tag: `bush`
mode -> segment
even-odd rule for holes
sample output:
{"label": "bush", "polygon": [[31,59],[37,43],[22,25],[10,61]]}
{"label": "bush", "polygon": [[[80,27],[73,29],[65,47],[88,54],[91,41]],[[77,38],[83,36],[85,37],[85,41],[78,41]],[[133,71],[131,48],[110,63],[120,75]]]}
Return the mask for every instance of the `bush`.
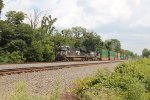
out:
{"label": "bush", "polygon": [[43,53],[42,55],[43,51],[43,46],[41,42],[39,41],[33,41],[31,47],[28,47],[26,54],[25,52],[26,61],[33,62],[43,61]]}
{"label": "bush", "polygon": [[99,89],[101,88],[92,88],[82,91],[82,93],[80,93],[77,97],[81,100],[120,100],[124,98],[119,94],[121,92],[116,90],[115,90],[103,87],[104,88]]}
{"label": "bush", "polygon": [[33,62],[50,61],[53,61],[55,58],[55,54],[53,50],[53,47],[51,45],[42,43],[41,41],[33,41],[31,47],[29,47],[25,55],[26,59],[27,57],[26,61]]}
{"label": "bush", "polygon": [[14,51],[16,52],[12,52],[10,55],[9,53],[7,54],[9,59],[10,59],[10,62],[13,63],[19,63],[24,62],[25,59],[24,58],[22,53],[18,51]]}
{"label": "bush", "polygon": [[146,91],[144,85],[140,83],[135,83],[133,84],[128,84],[126,94],[125,99],[130,100],[147,100],[145,99],[149,100],[148,99],[145,95],[146,94],[145,91]]}
{"label": "bush", "polygon": [[43,57],[44,61],[54,61],[55,57],[54,51],[53,51],[51,46],[50,45],[46,45],[43,52]]}
{"label": "bush", "polygon": [[9,52],[5,53],[4,52],[2,53],[1,51],[0,58],[0,63],[20,63],[25,61],[25,58],[24,58],[22,53],[18,51],[10,53]]}
{"label": "bush", "polygon": [[107,100],[119,99],[134,100],[146,100],[150,99],[150,60],[148,59],[140,59],[142,60],[130,61],[123,63],[117,66],[114,72],[110,73],[110,72],[105,70],[103,71],[99,71],[93,76],[95,77],[86,78],[77,82],[76,84],[77,84],[73,92],[74,93],[81,99],[94,100],[98,98],[108,97]]}

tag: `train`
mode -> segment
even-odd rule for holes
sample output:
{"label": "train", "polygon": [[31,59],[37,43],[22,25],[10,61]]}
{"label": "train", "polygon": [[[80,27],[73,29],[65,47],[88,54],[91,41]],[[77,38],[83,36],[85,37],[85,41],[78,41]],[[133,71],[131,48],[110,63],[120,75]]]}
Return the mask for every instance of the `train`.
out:
{"label": "train", "polygon": [[83,61],[96,61],[101,60],[99,61],[115,60],[125,60],[129,59],[125,56],[125,53],[121,53],[113,51],[111,51],[103,49],[97,48],[96,51],[90,51],[90,52],[84,49],[78,48],[73,48],[69,46],[60,46],[56,51],[56,59],[54,60],[59,61],[74,61],[78,60]]}

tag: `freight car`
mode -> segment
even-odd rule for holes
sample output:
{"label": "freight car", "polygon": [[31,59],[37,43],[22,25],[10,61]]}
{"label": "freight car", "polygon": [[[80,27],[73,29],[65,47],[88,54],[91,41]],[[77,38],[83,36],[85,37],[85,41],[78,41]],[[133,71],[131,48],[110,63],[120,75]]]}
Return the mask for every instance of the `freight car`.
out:
{"label": "freight car", "polygon": [[72,48],[68,46],[61,46],[57,49],[56,56],[56,60],[59,61],[70,61],[79,60],[84,61],[93,60],[97,60],[97,56],[95,52],[87,52],[86,50],[79,48]]}
{"label": "freight car", "polygon": [[109,60],[108,57],[108,50],[100,49],[98,48],[96,49],[98,60],[100,60],[104,61]]}
{"label": "freight car", "polygon": [[125,54],[121,54],[118,52],[111,51],[103,49],[101,49],[97,48],[96,50],[98,57],[97,55],[99,61],[100,60],[104,61],[109,60],[127,60],[127,57],[125,57]]}

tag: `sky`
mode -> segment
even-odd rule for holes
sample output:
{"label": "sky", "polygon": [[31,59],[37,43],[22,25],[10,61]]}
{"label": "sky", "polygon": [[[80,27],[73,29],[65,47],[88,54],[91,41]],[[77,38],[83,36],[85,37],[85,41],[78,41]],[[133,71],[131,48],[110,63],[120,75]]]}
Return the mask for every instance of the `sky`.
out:
{"label": "sky", "polygon": [[57,18],[58,19],[55,25],[58,30],[60,30],[66,28],[70,28],[76,26],[81,26],[93,31],[97,32],[101,37],[103,40],[110,39],[117,39],[121,40],[122,48],[133,51],[134,52],[138,54],[141,54],[143,49],[146,48],[150,49],[150,0],[3,0],[5,5],[5,6],[2,12],[2,18],[5,19],[5,16],[6,12],[11,11],[9,10],[21,11],[28,13],[29,13],[33,12],[33,8],[39,11],[44,11],[44,13],[52,15],[53,18]]}

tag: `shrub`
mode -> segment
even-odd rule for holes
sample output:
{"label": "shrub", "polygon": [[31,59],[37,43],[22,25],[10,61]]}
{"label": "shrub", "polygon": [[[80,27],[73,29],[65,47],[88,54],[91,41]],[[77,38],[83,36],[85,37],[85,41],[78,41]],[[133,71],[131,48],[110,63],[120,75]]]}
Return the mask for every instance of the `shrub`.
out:
{"label": "shrub", "polygon": [[149,100],[148,99],[145,95],[145,90],[146,92],[144,85],[140,83],[135,83],[133,84],[129,84],[127,85],[127,89],[125,99],[130,100],[147,100],[145,99]]}
{"label": "shrub", "polygon": [[83,92],[79,94],[78,97],[80,100],[120,100],[124,98],[120,95],[120,91],[115,90],[103,87],[104,88],[98,89],[100,88],[92,88],[82,91]]}
{"label": "shrub", "polygon": [[[110,73],[110,72],[105,70],[103,71],[97,71],[97,73],[92,77],[83,79],[83,80],[78,81],[78,82],[75,88],[74,92],[79,98],[80,99],[84,99],[95,100],[99,98],[108,97],[107,100],[119,99],[136,100],[146,100],[150,99],[150,60],[148,59],[141,59],[139,60],[133,61],[129,61],[125,63],[123,63],[117,66],[114,72]],[[116,98],[117,97],[119,98]]]}
{"label": "shrub", "polygon": [[26,61],[33,62],[43,61],[43,53],[42,55],[43,51],[43,46],[41,42],[39,41],[33,41],[31,47],[28,47],[26,54],[25,52]]}
{"label": "shrub", "polygon": [[25,59],[24,58],[22,53],[18,51],[14,51],[16,52],[12,52],[10,55],[9,53],[7,54],[9,59],[10,59],[10,62],[13,63],[19,63],[24,62]]}
{"label": "shrub", "polygon": [[47,45],[44,47],[43,56],[44,61],[53,61],[55,59],[55,55],[53,51],[51,46],[49,45]]}
{"label": "shrub", "polygon": [[10,52],[4,53],[4,52],[0,54],[0,63],[19,63],[24,62],[25,58],[24,58],[22,53],[18,51],[14,51],[16,52],[8,53]]}
{"label": "shrub", "polygon": [[100,85],[103,84],[104,85],[105,83],[105,86],[108,82],[109,74],[108,70],[99,71],[99,70],[95,72],[95,76],[93,77],[87,77],[82,80],[80,80],[80,79],[75,81],[75,85],[76,83],[75,88],[73,91],[73,92],[78,94],[79,93],[83,90],[86,90],[91,88],[92,87],[97,87],[98,88],[99,87],[100,89]]}

